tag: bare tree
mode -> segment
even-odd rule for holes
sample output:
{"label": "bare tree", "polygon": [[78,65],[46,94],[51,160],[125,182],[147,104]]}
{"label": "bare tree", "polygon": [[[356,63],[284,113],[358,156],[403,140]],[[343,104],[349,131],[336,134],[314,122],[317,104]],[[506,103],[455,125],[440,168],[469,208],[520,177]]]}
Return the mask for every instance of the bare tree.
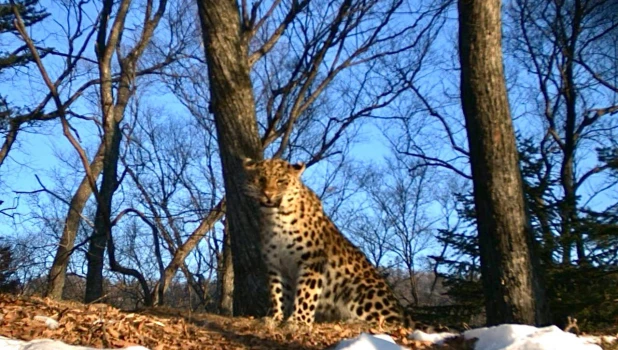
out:
{"label": "bare tree", "polygon": [[543,311],[544,296],[534,269],[532,236],[524,202],[522,179],[518,165],[518,156],[507,97],[504,77],[501,46],[501,2],[497,0],[489,1],[460,0],[458,4],[459,14],[459,38],[461,69],[461,95],[469,145],[481,258],[481,264],[487,324],[512,323],[538,324],[548,322]]}
{"label": "bare tree", "polygon": [[422,251],[428,247],[436,219],[430,216],[428,208],[435,201],[434,194],[437,190],[438,185],[430,186],[435,169],[425,167],[409,172],[411,166],[402,159],[387,159],[385,166],[378,168],[369,168],[363,171],[360,182],[362,197],[361,202],[366,203],[364,208],[356,210],[356,214],[349,230],[375,263],[390,272],[401,271],[402,280],[395,282],[399,285],[405,285],[406,295],[402,298],[413,298],[406,302],[417,307],[420,303],[418,278],[419,266]]}
{"label": "bare tree", "polygon": [[[103,165],[101,185],[99,191],[95,194],[97,201],[97,212],[95,216],[95,230],[89,244],[87,284],[85,302],[91,302],[100,299],[103,295],[103,259],[106,245],[112,237],[111,229],[112,199],[119,184],[117,171],[122,137],[120,127],[123,120],[126,106],[135,90],[133,82],[137,67],[138,61],[152,37],[154,31],[164,13],[167,1],[161,0],[154,9],[154,1],[148,0],[142,30],[133,47],[129,48],[125,54],[118,53],[118,63],[120,67],[120,77],[117,90],[114,95],[111,69],[113,56],[116,51],[125,28],[125,20],[131,4],[131,0],[126,0],[118,4],[118,11],[110,29],[108,22],[114,6],[113,2],[104,2],[97,35],[96,48],[99,71],[101,78],[100,92],[102,115],[102,124]],[[140,275],[136,270],[123,267],[116,263],[111,244],[109,248],[110,263],[112,270],[132,275],[138,279]],[[146,304],[151,304],[148,292]],[[140,278],[143,286],[146,281]]]}
{"label": "bare tree", "polygon": [[[43,66],[42,59],[46,56],[50,58],[61,58],[64,64],[64,68],[56,77],[53,82],[48,75],[45,82],[50,88],[37,105],[26,113],[9,119],[7,132],[4,136],[4,141],[0,155],[0,165],[4,161],[16,139],[19,131],[22,131],[38,121],[53,120],[59,117],[66,118],[70,115],[70,108],[88,88],[96,84],[98,80],[94,79],[86,82],[76,89],[63,89],[75,83],[75,77],[78,65],[89,61],[85,54],[89,40],[94,34],[95,28],[89,24],[84,11],[84,4],[78,4],[73,7],[66,6],[64,10],[75,18],[75,23],[63,32],[66,36],[67,50],[63,51],[42,46],[37,46],[25,31],[25,25],[17,8],[14,8],[16,17],[14,30],[20,34],[21,38],[25,44],[22,49],[27,50],[28,54],[41,70]],[[67,222],[74,222],[73,229],[65,236],[74,238],[68,240],[62,239],[58,247],[61,251],[58,256],[66,271],[68,255],[64,252],[65,248],[71,249],[84,203],[90,195],[88,182],[84,181],[82,188],[76,194],[71,204],[75,210],[69,210]],[[53,270],[52,275],[57,277],[60,284],[64,285],[64,273],[58,275],[57,270]],[[98,174],[100,165],[96,156],[92,165],[94,173]],[[55,104],[55,111],[48,113],[44,113],[45,108],[51,103]],[[62,288],[55,288],[53,295],[59,296]],[[44,79],[47,73],[43,70]],[[84,192],[88,192],[87,196]]]}
{"label": "bare tree", "polygon": [[[67,31],[67,44],[71,51],[67,54],[57,54],[66,58],[68,67],[75,67],[80,60],[98,64],[100,77],[87,81],[68,96],[64,102],[59,88],[70,71],[66,71],[59,76],[55,82],[51,80],[39,55],[39,50],[17,21],[18,29],[23,39],[28,44],[46,84],[49,89],[49,99],[56,105],[65,135],[78,152],[86,173],[85,177],[70,203],[64,230],[49,279],[48,294],[57,298],[61,296],[68,260],[73,248],[75,237],[84,205],[93,192],[101,208],[97,221],[99,234],[90,241],[92,249],[91,256],[93,265],[89,277],[91,281],[88,294],[87,300],[93,300],[101,296],[102,274],[95,271],[102,267],[102,253],[111,236],[109,234],[112,193],[117,185],[115,178],[117,158],[121,137],[118,132],[125,108],[134,90],[133,84],[136,77],[152,73],[169,63],[173,58],[173,52],[155,65],[138,69],[137,64],[165,8],[165,2],[161,3],[153,14],[152,2],[148,2],[146,17],[141,35],[135,41],[135,47],[128,48],[124,58],[117,44],[122,36],[129,6],[128,2],[119,7],[109,33],[107,25],[114,6],[110,3],[104,6],[95,23],[83,24],[87,34],[81,26],[86,20],[83,4],[75,5],[67,4],[67,14],[77,14],[77,28],[74,33]],[[91,164],[86,153],[73,134],[79,135],[69,122],[68,116],[87,119],[69,110],[69,106],[93,86],[99,86],[103,117],[104,138]],[[96,59],[85,58],[82,54],[96,32],[97,44]],[[135,272],[118,265],[111,250],[110,261],[114,270],[138,276]],[[107,175],[100,191],[96,191],[96,178],[106,167]],[[112,62],[115,52],[119,58],[120,73],[114,72]],[[74,45],[85,35],[86,39],[80,49],[73,55]],[[106,165],[103,160],[106,156],[112,161]]]}

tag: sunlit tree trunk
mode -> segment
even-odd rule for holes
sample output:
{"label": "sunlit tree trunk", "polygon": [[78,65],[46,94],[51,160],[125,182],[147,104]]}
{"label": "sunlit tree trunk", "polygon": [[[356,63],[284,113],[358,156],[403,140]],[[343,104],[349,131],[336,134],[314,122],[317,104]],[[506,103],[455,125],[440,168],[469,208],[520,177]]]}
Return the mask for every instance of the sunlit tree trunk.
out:
{"label": "sunlit tree trunk", "polygon": [[[60,240],[48,278],[46,296],[57,300],[61,299],[65,283],[68,264],[73,250],[83,210],[88,200],[92,194],[92,189],[86,174],[74,194],[70,202],[62,234]],[[98,177],[102,169],[103,149],[102,144],[90,165],[92,175]]]}
{"label": "sunlit tree trunk", "polygon": [[525,208],[522,180],[518,166],[518,155],[506,92],[501,49],[501,2],[497,0],[459,0],[459,36],[461,71],[461,95],[468,137],[481,257],[481,267],[488,325],[507,323],[537,324],[545,322],[543,291],[533,266],[533,239]]}

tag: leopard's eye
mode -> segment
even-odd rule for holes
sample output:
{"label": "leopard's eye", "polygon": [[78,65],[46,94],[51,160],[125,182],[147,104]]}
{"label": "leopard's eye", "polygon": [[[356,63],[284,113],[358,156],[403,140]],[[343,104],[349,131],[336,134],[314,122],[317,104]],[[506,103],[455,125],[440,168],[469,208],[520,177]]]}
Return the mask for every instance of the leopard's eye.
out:
{"label": "leopard's eye", "polygon": [[264,177],[260,177],[258,180],[259,184],[262,185],[266,184],[266,178]]}
{"label": "leopard's eye", "polygon": [[287,179],[281,178],[283,179],[279,179],[277,182],[278,185],[286,185],[288,183]]}

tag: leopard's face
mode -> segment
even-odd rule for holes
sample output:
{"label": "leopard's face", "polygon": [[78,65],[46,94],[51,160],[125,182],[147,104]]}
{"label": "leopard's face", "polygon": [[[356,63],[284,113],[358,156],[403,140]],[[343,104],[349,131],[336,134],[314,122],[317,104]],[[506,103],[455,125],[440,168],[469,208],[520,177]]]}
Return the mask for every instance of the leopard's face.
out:
{"label": "leopard's face", "polygon": [[260,161],[245,159],[243,163],[245,171],[247,175],[247,181],[245,187],[245,191],[248,196],[258,201],[262,207],[274,208],[280,206],[283,198],[291,189],[298,187],[300,175],[305,168],[303,163],[291,164],[283,160],[277,159],[272,159]]}

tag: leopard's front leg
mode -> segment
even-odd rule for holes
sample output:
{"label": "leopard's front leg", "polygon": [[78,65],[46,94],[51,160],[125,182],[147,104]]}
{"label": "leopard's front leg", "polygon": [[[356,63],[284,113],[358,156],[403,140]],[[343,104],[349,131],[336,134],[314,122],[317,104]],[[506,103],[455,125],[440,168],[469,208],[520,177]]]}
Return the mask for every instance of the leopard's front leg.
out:
{"label": "leopard's front leg", "polygon": [[303,264],[300,268],[296,288],[296,293],[294,299],[294,308],[291,316],[291,320],[296,323],[307,324],[312,324],[314,321],[319,299],[323,289],[323,263],[314,263],[310,264]]}
{"label": "leopard's front leg", "polygon": [[269,279],[269,287],[271,303],[271,311],[273,320],[280,322],[284,319],[285,301],[283,290],[282,276],[279,272],[273,269],[269,269],[268,275]]}

